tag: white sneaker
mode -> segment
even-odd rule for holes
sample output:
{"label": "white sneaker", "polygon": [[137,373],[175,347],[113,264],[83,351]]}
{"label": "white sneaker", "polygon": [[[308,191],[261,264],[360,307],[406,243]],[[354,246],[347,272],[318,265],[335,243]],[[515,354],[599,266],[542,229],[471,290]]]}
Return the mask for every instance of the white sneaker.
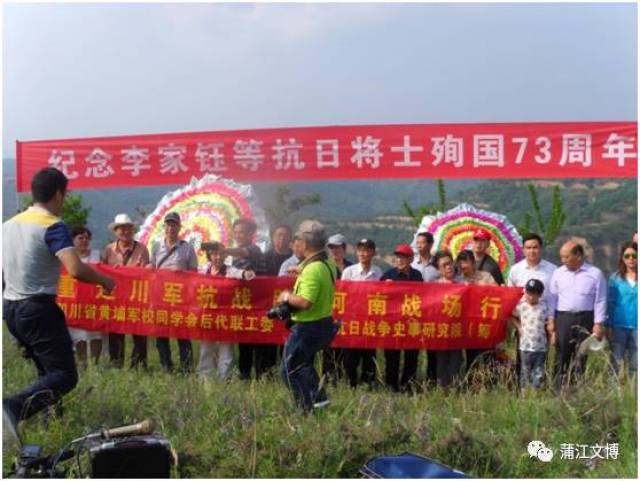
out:
{"label": "white sneaker", "polygon": [[313,406],[314,409],[323,409],[329,406],[330,404],[330,400],[326,399],[325,400],[317,402],[314,403]]}

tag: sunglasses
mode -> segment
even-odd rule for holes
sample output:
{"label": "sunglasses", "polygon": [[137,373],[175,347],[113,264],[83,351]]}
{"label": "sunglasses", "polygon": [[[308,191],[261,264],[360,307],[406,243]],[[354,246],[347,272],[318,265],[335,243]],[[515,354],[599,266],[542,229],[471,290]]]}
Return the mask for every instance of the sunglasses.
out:
{"label": "sunglasses", "polygon": [[624,254],[623,257],[625,259],[637,259],[637,254],[635,253],[631,253],[629,254]]}

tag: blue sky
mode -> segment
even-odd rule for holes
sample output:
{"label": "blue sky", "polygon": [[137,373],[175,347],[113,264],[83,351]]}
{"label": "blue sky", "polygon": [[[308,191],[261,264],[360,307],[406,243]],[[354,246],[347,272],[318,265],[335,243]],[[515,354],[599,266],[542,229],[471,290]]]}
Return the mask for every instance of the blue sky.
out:
{"label": "blue sky", "polygon": [[637,116],[637,17],[635,4],[491,4],[420,4],[404,5],[328,4],[284,5],[126,4],[3,5],[3,157],[14,157],[14,140],[246,128],[383,123],[606,120],[634,120]]}

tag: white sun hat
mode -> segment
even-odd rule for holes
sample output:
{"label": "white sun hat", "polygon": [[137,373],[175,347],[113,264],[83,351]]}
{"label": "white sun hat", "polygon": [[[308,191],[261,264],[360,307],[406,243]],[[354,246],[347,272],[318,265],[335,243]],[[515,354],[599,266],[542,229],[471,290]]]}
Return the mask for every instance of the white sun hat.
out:
{"label": "white sun hat", "polygon": [[606,346],[607,342],[604,336],[600,341],[599,341],[595,335],[596,334],[592,334],[584,340],[581,344],[579,348],[579,352],[582,353],[586,352],[587,350],[592,351],[600,351]]}
{"label": "white sun hat", "polygon": [[137,223],[130,218],[128,214],[124,213],[121,213],[116,215],[113,222],[108,225],[109,230],[114,231],[118,227],[124,225],[132,225],[134,228],[137,227]]}

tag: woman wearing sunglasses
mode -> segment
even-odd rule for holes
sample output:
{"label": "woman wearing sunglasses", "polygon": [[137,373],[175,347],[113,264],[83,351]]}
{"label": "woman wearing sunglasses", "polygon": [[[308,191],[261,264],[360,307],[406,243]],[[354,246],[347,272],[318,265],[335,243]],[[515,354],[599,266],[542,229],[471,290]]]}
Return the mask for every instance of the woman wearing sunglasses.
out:
{"label": "woman wearing sunglasses", "polygon": [[638,298],[637,259],[637,242],[625,242],[621,247],[617,272],[612,275],[609,281],[608,294],[608,319],[607,323],[612,352],[611,362],[617,376],[620,368],[626,353],[628,357],[627,363],[629,377],[635,376],[637,371]]}

